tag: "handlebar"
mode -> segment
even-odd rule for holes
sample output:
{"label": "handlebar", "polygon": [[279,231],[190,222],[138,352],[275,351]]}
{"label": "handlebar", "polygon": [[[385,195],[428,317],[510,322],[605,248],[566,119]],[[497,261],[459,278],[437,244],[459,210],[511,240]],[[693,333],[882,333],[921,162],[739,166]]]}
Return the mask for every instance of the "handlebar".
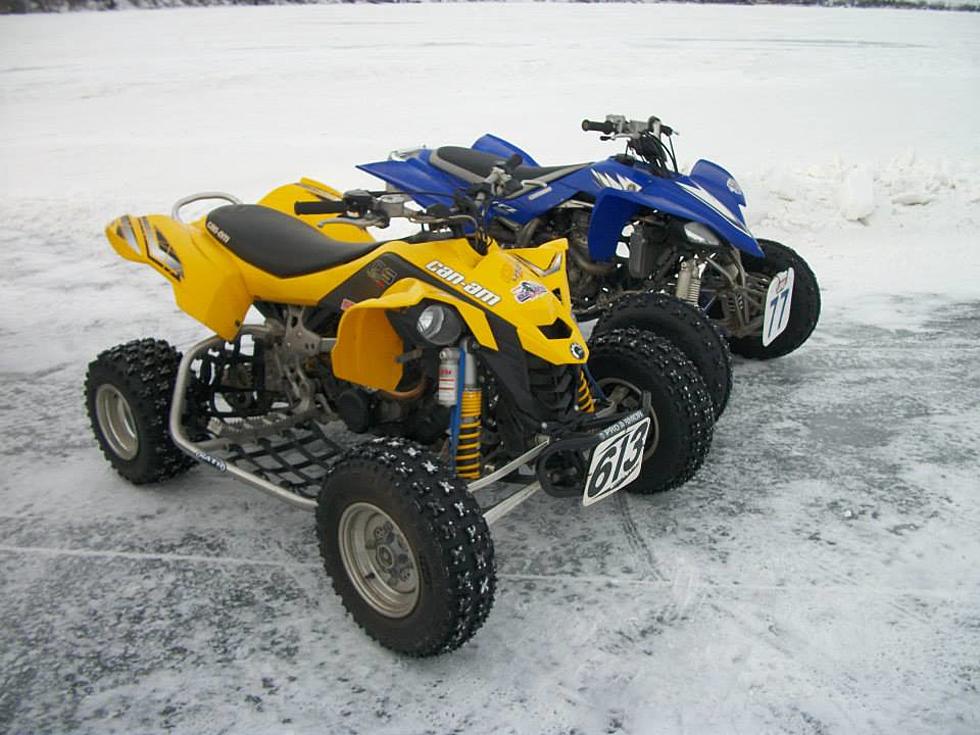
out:
{"label": "handlebar", "polygon": [[[317,227],[335,224],[386,228],[392,218],[404,218],[416,223],[430,226],[440,224],[459,230],[459,236],[467,236],[477,251],[485,255],[487,244],[485,229],[489,208],[495,199],[521,189],[523,184],[515,179],[514,174],[524,161],[518,153],[495,162],[490,173],[483,181],[452,193],[453,206],[437,204],[420,211],[405,206],[415,197],[405,192],[375,192],[364,190],[353,190],[344,192],[342,200],[326,200],[294,202],[293,210],[296,215],[342,214],[347,216],[336,219],[324,219]],[[430,192],[415,192],[419,194],[434,194]],[[446,196],[440,192],[434,196]],[[467,232],[476,233],[473,238]]]}
{"label": "handlebar", "polygon": [[599,122],[586,119],[581,122],[582,130],[588,132],[592,131],[599,132],[609,135],[616,132],[616,126],[610,121]]}
{"label": "handlebar", "polygon": [[348,208],[344,201],[322,200],[310,202],[296,202],[294,205],[294,213],[297,215],[309,215],[324,214],[345,213]]}
{"label": "handlebar", "polygon": [[585,119],[581,124],[582,131],[592,131],[602,133],[601,140],[625,139],[627,152],[646,162],[656,171],[668,173],[678,171],[672,136],[679,134],[676,130],[665,124],[656,115],[643,120],[629,119],[623,115],[607,115],[606,120],[602,122]]}
{"label": "handlebar", "polygon": [[652,133],[658,138],[662,135],[669,137],[678,132],[655,117],[651,117],[645,120],[633,120],[621,115],[609,115],[606,120],[602,122],[585,119],[581,124],[582,130],[588,132],[599,132],[606,136],[635,138]]}

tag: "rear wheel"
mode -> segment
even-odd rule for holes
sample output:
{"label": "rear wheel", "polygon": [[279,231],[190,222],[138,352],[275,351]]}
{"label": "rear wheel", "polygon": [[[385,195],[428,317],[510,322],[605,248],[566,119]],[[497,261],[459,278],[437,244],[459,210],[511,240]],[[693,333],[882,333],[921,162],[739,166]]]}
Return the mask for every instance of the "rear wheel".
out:
{"label": "rear wheel", "polygon": [[593,336],[590,345],[589,370],[605,397],[624,412],[641,408],[643,392],[649,392],[654,416],[644,452],[644,462],[639,478],[626,489],[631,492],[646,494],[667,490],[683,484],[698,471],[709,451],[713,434],[714,414],[713,402],[697,369],[675,346],[665,339],[649,332],[632,328],[612,330]]}
{"label": "rear wheel", "polygon": [[715,419],[720,417],[728,402],[733,383],[731,355],[728,345],[720,331],[702,311],[675,297],[661,293],[645,292],[627,295],[618,300],[605,311],[595,326],[593,334],[606,332],[612,329],[634,327],[651,332],[670,341],[693,363],[700,373],[713,402]]}
{"label": "rear wheel", "polygon": [[494,551],[489,529],[477,503],[461,481],[454,477],[434,455],[406,440],[380,438],[351,449],[329,474],[318,499],[317,524],[321,555],[339,597],[356,622],[373,638],[389,649],[412,656],[429,656],[451,651],[468,641],[484,622],[492,606],[495,588]]}
{"label": "rear wheel", "polygon": [[86,404],[93,432],[105,457],[119,474],[135,484],[158,482],[180,474],[193,466],[194,461],[174,446],[169,434],[169,413],[180,354],[164,340],[142,339],[117,346],[103,352],[89,364],[85,382]]}
{"label": "rear wheel", "polygon": [[815,276],[804,259],[792,249],[777,242],[759,239],[758,243],[765,253],[765,259],[742,254],[742,262],[746,272],[759,274],[769,278],[791,267],[794,269],[794,279],[791,310],[787,325],[782,333],[767,346],[762,345],[761,330],[756,334],[730,339],[731,351],[744,357],[763,360],[781,357],[797,349],[809,338],[819,319],[821,304],[819,287]]}

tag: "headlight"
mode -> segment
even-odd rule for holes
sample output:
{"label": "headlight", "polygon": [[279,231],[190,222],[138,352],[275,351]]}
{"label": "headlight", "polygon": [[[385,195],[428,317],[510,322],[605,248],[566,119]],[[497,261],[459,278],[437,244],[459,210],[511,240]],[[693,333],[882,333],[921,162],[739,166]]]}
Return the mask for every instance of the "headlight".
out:
{"label": "headlight", "polygon": [[426,341],[434,345],[443,346],[453,344],[460,338],[462,331],[462,323],[455,311],[446,306],[434,304],[426,307],[419,315],[416,326],[419,333]]}
{"label": "headlight", "polygon": [[698,222],[687,222],[683,228],[685,235],[690,242],[700,245],[713,247],[721,244],[719,239],[710,228]]}

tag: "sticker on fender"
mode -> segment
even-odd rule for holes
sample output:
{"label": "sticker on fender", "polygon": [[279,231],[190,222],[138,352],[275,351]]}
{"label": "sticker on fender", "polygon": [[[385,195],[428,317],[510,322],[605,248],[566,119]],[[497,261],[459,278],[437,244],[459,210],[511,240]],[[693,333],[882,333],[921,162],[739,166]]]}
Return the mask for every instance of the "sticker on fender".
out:
{"label": "sticker on fender", "polygon": [[792,291],[794,282],[794,271],[792,267],[774,275],[770,283],[766,297],[762,337],[763,346],[767,346],[775,340],[785,329],[788,323],[791,310]]}
{"label": "sticker on fender", "polygon": [[583,505],[587,506],[599,501],[621,489],[635,480],[638,476],[642,467],[644,450],[652,419],[641,412],[636,412],[604,430],[600,435],[602,440],[593,451],[583,497]]}

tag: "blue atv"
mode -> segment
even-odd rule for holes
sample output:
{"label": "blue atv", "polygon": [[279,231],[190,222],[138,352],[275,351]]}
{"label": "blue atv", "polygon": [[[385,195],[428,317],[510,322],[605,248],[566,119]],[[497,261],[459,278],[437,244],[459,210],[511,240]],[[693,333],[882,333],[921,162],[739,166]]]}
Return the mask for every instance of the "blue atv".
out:
{"label": "blue atv", "polygon": [[599,318],[593,333],[629,325],[648,329],[672,339],[701,370],[720,415],[731,389],[730,356],[715,326],[724,334],[733,352],[749,358],[768,359],[788,354],[804,343],[816,326],[820,309],[819,286],[810,268],[795,251],[777,242],[754,238],[744,220],[745,197],[734,178],[719,165],[700,159],[686,176],[678,171],[672,140],[673,130],[656,117],[637,121],[611,114],[602,122],[584,120],[582,130],[601,132],[603,140],[625,140],[626,151],[599,162],[543,167],[519,147],[490,134],[482,136],[470,148],[450,146],[394,152],[388,160],[358,166],[385,181],[391,191],[404,192],[425,208],[437,204],[458,188],[484,180],[496,167],[509,173],[508,195],[491,208],[490,234],[499,242],[522,248],[564,236],[570,243],[568,266],[577,318],[581,321]]}

